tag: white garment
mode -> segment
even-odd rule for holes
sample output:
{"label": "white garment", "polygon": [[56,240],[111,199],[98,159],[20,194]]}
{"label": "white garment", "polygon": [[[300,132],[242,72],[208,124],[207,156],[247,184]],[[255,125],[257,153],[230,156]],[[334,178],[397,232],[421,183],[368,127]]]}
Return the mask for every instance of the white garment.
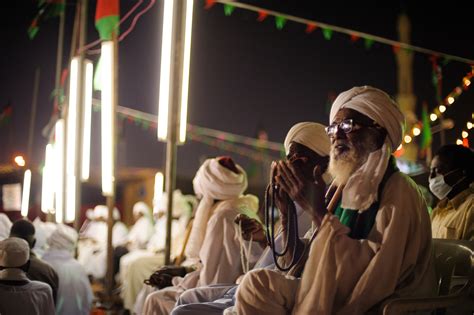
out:
{"label": "white garment", "polygon": [[10,231],[12,224],[12,223],[6,214],[2,213],[0,213],[0,241],[4,239],[9,237]]}
{"label": "white garment", "polygon": [[[107,222],[97,221],[90,234],[90,239],[86,239],[78,241],[78,261],[85,269],[87,275],[91,275],[95,278],[99,279],[104,277],[106,273],[107,241]],[[126,226],[121,222],[115,222],[112,234],[112,245],[115,247],[126,244],[127,239],[127,234],[128,232]]]}
{"label": "white garment", "polygon": [[55,314],[55,311],[51,287],[45,283],[37,281],[31,281],[27,280],[27,284],[19,286],[6,285],[0,283],[0,314],[5,315],[17,315],[21,314],[36,315]]}
{"label": "white garment", "polygon": [[[132,310],[137,296],[143,286],[143,281],[148,278],[155,271],[164,264],[164,254],[166,234],[166,217],[162,217],[155,222],[155,232],[148,243],[147,250],[136,250],[125,255],[121,258],[120,263],[119,275],[122,286],[121,296],[124,302],[124,308]],[[184,240],[186,226],[189,220],[189,212],[185,212],[181,216],[179,220],[172,220],[172,227],[171,256],[175,257],[181,252]]]}
{"label": "white garment", "polygon": [[189,258],[197,258],[205,237],[207,223],[212,214],[211,210],[213,207],[215,200],[228,200],[237,198],[247,189],[247,176],[245,172],[239,165],[235,165],[240,174],[238,174],[223,166],[219,162],[219,158],[213,159],[207,159],[201,166],[197,172],[193,181],[193,185],[194,191],[197,197],[201,197],[201,201],[197,207],[189,240],[186,249],[186,256]]}
{"label": "white garment", "polygon": [[36,242],[33,251],[37,256],[41,258],[43,254],[47,247],[47,240],[52,233],[53,233],[56,228],[56,224],[51,222],[44,222],[37,216],[33,222],[35,229],[35,234]]}
{"label": "white garment", "polygon": [[128,240],[129,244],[128,249],[131,251],[139,249],[143,249],[146,247],[148,242],[152,236],[154,232],[154,227],[150,215],[146,215],[139,218],[132,227],[128,235]]}
{"label": "white garment", "polygon": [[59,286],[57,295],[56,310],[56,314],[71,315],[88,315],[92,306],[93,295],[91,285],[84,269],[77,260],[73,258],[72,253],[64,250],[59,250],[51,249],[46,251],[43,256],[43,260],[49,263],[54,269],[57,272],[59,280]]}

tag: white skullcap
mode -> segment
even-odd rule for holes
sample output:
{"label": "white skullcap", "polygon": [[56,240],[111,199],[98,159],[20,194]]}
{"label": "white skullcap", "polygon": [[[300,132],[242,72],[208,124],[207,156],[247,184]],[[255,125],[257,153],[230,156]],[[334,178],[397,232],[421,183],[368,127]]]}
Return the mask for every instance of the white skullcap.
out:
{"label": "white skullcap", "polygon": [[72,228],[66,225],[62,224],[57,224],[55,231],[51,234],[47,241],[50,248],[61,250],[73,251],[75,248],[78,236],[77,232]]}
{"label": "white skullcap", "polygon": [[24,240],[20,238],[14,237],[10,237],[0,242],[0,267],[8,267],[13,268],[20,267],[27,263],[29,259],[30,255],[30,249],[28,243]]}
{"label": "white skullcap", "polygon": [[12,223],[6,214],[2,213],[0,213],[0,240],[2,240],[9,237],[10,231],[12,224]]}
{"label": "white skullcap", "polygon": [[104,217],[102,218],[107,218],[108,216],[108,210],[107,206],[103,205],[98,205],[94,208],[94,212],[95,218]]}
{"label": "white skullcap", "polygon": [[150,209],[148,205],[144,202],[142,201],[138,201],[140,202],[135,203],[133,207],[133,211],[132,211],[134,215],[143,214],[143,215],[148,217],[150,214]]}
{"label": "white skullcap", "polygon": [[96,219],[95,218],[94,210],[92,209],[88,209],[85,214],[87,219],[90,220]]}
{"label": "white skullcap", "polygon": [[335,116],[340,109],[345,108],[352,109],[367,116],[383,127],[387,130],[389,142],[392,152],[396,150],[400,144],[404,133],[405,119],[396,102],[386,93],[376,88],[369,86],[362,86],[360,87],[355,87],[347,91],[340,93],[333,103],[330,114],[330,124],[333,123]]}
{"label": "white skullcap", "polygon": [[118,209],[114,207],[113,212],[113,219],[116,220],[120,220],[121,218],[121,217],[120,213]]}
{"label": "white skullcap", "polygon": [[321,156],[329,156],[330,150],[330,142],[329,138],[326,133],[325,128],[326,127],[321,124],[313,122],[301,122],[294,125],[289,131],[285,139],[284,144],[286,154],[288,154],[291,141],[292,142],[296,142],[303,145],[307,147]]}

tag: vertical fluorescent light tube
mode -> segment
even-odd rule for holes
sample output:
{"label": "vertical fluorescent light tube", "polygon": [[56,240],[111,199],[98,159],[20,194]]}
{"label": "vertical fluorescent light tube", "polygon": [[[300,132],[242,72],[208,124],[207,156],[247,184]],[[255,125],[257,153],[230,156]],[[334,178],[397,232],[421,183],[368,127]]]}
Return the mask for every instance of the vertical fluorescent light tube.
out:
{"label": "vertical fluorescent light tube", "polygon": [[52,170],[53,175],[51,175],[55,177],[55,201],[56,223],[63,223],[64,201],[64,150],[65,128],[65,124],[64,119],[59,119],[55,125],[55,147],[54,151],[55,155],[55,164]]}
{"label": "vertical fluorescent light tube", "polygon": [[185,24],[184,43],[183,63],[182,84],[180,113],[179,142],[184,143],[186,139],[187,116],[188,98],[189,77],[190,59],[192,31],[193,6],[194,0],[187,0],[186,3]]}
{"label": "vertical fluorescent light tube", "polygon": [[161,60],[159,100],[157,135],[159,140],[165,141],[167,139],[168,127],[169,99],[170,99],[170,84],[171,62],[171,55],[173,24],[173,5],[175,0],[165,0],[164,3],[162,37]]}
{"label": "vertical fluorescent light tube", "polygon": [[78,74],[79,60],[77,57],[71,60],[70,75],[69,100],[67,124],[66,161],[66,202],[65,221],[70,221],[74,220],[76,203],[76,153],[77,131],[77,111],[78,103],[77,105],[78,93]]}
{"label": "vertical fluorescent light tube", "polygon": [[154,212],[157,211],[157,207],[159,207],[161,201],[163,196],[164,178],[163,173],[159,172],[158,171],[155,175],[154,191],[153,204],[154,208]]}
{"label": "vertical fluorescent light tube", "polygon": [[113,148],[113,138],[114,134],[113,117],[113,86],[114,82],[113,65],[114,46],[112,41],[106,41],[102,43],[101,53],[103,80],[103,87],[101,93],[101,142],[102,150],[101,158],[102,180],[102,192],[104,196],[113,196],[114,171]]}
{"label": "vertical fluorescent light tube", "polygon": [[27,169],[24,174],[24,178],[22,192],[21,214],[23,217],[27,217],[29,208],[30,187],[31,183],[31,170]]}
{"label": "vertical fluorescent light tube", "polygon": [[55,156],[54,155],[54,149],[52,144],[47,144],[45,152],[45,164],[43,168],[42,181],[42,185],[41,208],[42,212],[47,213],[54,208],[54,202],[55,178],[51,175],[53,175],[52,171],[56,166],[53,160]]}
{"label": "vertical fluorescent light tube", "polygon": [[91,130],[91,121],[92,99],[93,77],[93,63],[89,60],[85,60],[85,69],[84,92],[84,113],[83,120],[82,153],[81,182],[88,181],[90,174],[90,152]]}

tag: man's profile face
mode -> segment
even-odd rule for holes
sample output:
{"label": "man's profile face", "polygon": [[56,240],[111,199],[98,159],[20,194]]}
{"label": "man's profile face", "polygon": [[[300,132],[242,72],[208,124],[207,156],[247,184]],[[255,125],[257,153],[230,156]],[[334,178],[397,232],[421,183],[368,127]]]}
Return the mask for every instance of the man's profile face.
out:
{"label": "man's profile face", "polygon": [[366,162],[370,153],[378,149],[382,146],[384,139],[386,135],[384,130],[379,126],[374,124],[373,120],[366,116],[354,110],[345,108],[338,111],[334,119],[333,124],[339,125],[342,121],[352,120],[352,129],[346,133],[343,129],[338,127],[336,132],[330,135],[331,147],[329,170],[331,174],[334,178],[337,185],[345,184],[353,172]]}

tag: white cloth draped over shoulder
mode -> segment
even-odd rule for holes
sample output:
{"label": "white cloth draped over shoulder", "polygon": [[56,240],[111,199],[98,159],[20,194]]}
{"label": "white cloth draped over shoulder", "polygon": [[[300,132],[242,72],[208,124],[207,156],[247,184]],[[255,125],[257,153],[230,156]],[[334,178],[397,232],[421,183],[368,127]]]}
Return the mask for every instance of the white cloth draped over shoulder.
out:
{"label": "white cloth draped over shoulder", "polygon": [[0,241],[4,239],[9,237],[10,231],[12,224],[12,223],[6,214],[2,213],[0,213]]}

